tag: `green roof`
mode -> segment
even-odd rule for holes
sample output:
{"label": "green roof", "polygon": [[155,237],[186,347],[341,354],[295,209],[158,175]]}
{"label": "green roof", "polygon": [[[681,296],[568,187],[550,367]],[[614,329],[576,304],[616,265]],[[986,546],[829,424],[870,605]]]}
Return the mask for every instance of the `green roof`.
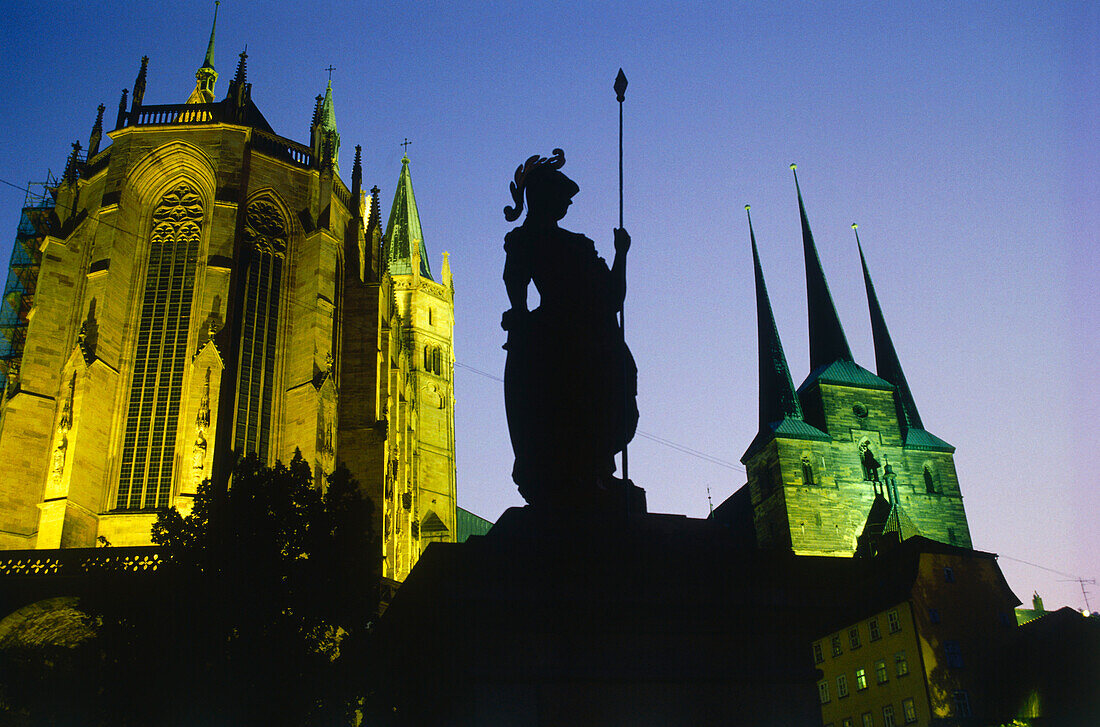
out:
{"label": "green roof", "polygon": [[894,390],[894,385],[851,361],[837,360],[832,363],[818,368],[811,372],[798,390],[800,394],[814,383],[822,383],[885,390]]}
{"label": "green roof", "polygon": [[908,448],[941,451],[954,452],[956,447],[923,429],[909,428],[906,433],[904,446]]}
{"label": "green roof", "polygon": [[489,531],[493,524],[492,522],[481,517],[460,507],[456,507],[456,542],[464,542],[472,535],[484,535]]}
{"label": "green roof", "polygon": [[327,131],[335,131],[337,130],[332,93],[331,79],[329,79],[321,108],[320,123],[321,128]]}
{"label": "green roof", "polygon": [[390,273],[394,275],[411,275],[413,271],[412,264],[412,252],[414,248],[418,250],[420,259],[419,274],[423,277],[433,280],[430,270],[420,222],[409,171],[409,159],[405,156],[402,160],[402,167],[388,223],[385,237],[387,245],[387,261]]}
{"label": "green roof", "polygon": [[777,438],[822,441],[831,441],[831,436],[802,420],[786,417],[778,421],[771,422],[761,429],[741,458],[740,462],[745,463],[751,456],[761,449],[769,442]]}

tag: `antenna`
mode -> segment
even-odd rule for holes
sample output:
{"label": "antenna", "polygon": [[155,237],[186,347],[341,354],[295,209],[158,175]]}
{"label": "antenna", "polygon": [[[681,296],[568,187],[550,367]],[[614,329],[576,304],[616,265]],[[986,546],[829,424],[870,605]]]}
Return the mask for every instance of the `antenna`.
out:
{"label": "antenna", "polygon": [[1075,582],[1080,585],[1085,604],[1086,610],[1090,615],[1092,613],[1088,599],[1088,593],[1085,587],[1086,584],[1092,585],[1096,585],[1097,581],[1094,579],[1085,579],[1078,577],[1079,578],[1063,579],[1058,582]]}
{"label": "antenna", "polygon": [[713,513],[713,505],[709,485],[707,485],[706,488],[709,511],[712,516]]}

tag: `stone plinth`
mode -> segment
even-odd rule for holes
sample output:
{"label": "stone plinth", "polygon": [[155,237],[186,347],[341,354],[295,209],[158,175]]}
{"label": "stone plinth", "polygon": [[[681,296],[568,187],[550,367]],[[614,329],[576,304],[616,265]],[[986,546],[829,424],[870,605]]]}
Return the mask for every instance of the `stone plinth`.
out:
{"label": "stone plinth", "polygon": [[536,512],[529,507],[508,509],[488,534],[460,544],[435,544],[428,548],[379,623],[376,644],[387,668],[376,680],[384,714],[400,725],[818,725],[820,721],[809,642],[819,614],[826,609],[828,572],[846,564],[746,549],[722,525],[681,516],[646,514],[574,517]]}

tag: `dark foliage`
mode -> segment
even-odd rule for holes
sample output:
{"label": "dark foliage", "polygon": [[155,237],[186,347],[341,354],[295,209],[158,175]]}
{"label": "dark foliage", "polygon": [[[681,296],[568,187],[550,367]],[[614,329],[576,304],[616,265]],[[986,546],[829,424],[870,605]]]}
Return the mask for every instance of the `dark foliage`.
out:
{"label": "dark foliage", "polygon": [[[376,607],[379,563],[370,529],[372,503],[361,496],[354,480],[342,468],[329,477],[324,493],[314,487],[309,465],[297,454],[289,466],[264,467],[253,457],[238,464],[229,493],[219,496],[209,482],[201,486],[191,514],[185,519],[175,509],[160,515],[152,531],[168,562],[153,574],[137,579],[132,573],[104,572],[96,574],[80,603],[98,629],[98,637],[34,667],[44,672],[39,686],[14,697],[27,724],[195,725],[330,725],[351,724],[362,693],[365,658],[361,645]],[[35,694],[54,691],[55,702],[68,702],[70,693],[81,702],[79,709],[53,707]]]}

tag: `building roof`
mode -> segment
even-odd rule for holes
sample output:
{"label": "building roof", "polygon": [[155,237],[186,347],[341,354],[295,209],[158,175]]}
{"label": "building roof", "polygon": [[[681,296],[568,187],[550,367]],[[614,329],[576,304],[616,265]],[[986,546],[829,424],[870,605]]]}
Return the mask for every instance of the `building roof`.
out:
{"label": "building roof", "polygon": [[491,528],[494,523],[460,507],[456,507],[456,542],[465,542],[471,535],[485,535]]}
{"label": "building roof", "polygon": [[321,104],[320,120],[319,120],[321,128],[327,131],[336,131],[337,129],[334,108],[331,79],[329,79],[324,97]]}
{"label": "building roof", "polygon": [[796,174],[795,179],[802,230],[806,275],[810,365],[812,371],[837,361],[853,361],[852,355],[832,299],[813,238]]}
{"label": "building roof", "polygon": [[822,383],[885,390],[893,390],[894,386],[888,381],[879,377],[850,360],[836,360],[811,371],[798,390],[800,394],[815,383]]}
{"label": "building roof", "polygon": [[430,270],[420,222],[409,171],[409,160],[407,156],[402,158],[402,168],[399,178],[385,236],[387,248],[387,261],[391,275],[410,275],[413,271],[413,250],[417,251],[419,259],[419,274],[423,277],[433,280]]}

